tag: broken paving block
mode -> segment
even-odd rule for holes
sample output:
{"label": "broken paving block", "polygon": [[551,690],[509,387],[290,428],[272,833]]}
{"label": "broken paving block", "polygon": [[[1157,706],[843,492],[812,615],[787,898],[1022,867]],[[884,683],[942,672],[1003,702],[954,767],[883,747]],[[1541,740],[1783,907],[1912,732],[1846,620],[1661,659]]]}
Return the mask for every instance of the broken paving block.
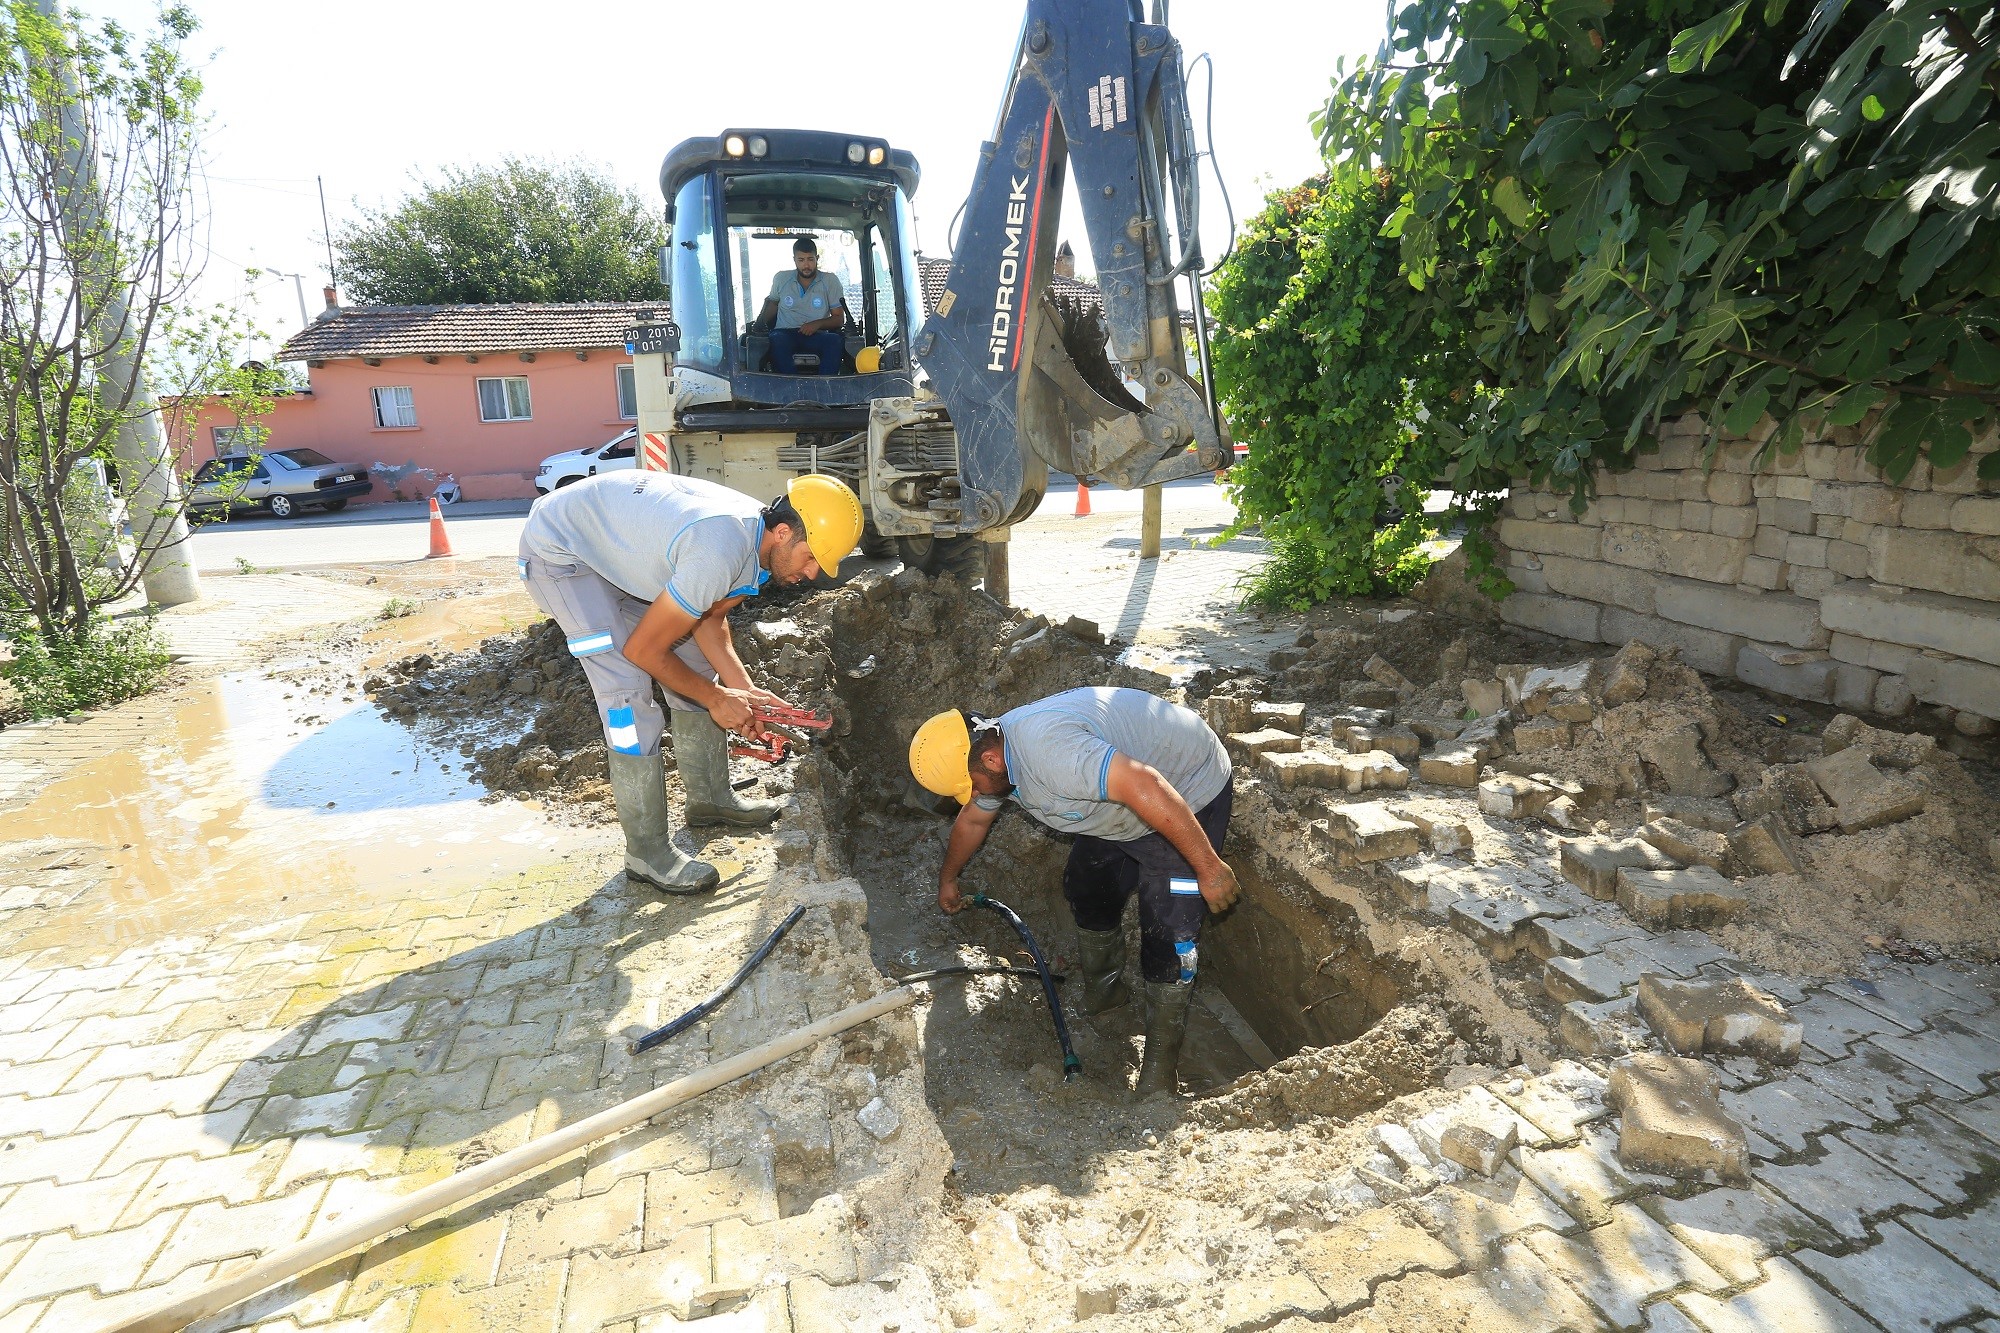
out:
{"label": "broken paving block", "polygon": [[1574,724],[1587,724],[1595,718],[1597,710],[1587,695],[1581,692],[1559,691],[1550,697],[1543,713],[1557,720]]}
{"label": "broken paving block", "polygon": [[1396,691],[1412,690],[1416,687],[1404,674],[1380,655],[1375,653],[1362,666],[1363,674],[1379,684]]}
{"label": "broken paving block", "polygon": [[1255,724],[1262,728],[1273,728],[1289,732],[1296,735],[1304,731],[1305,704],[1296,702],[1281,703],[1257,702],[1251,705],[1250,714]]}
{"label": "broken paving block", "polygon": [[1565,750],[1572,747],[1572,733],[1570,724],[1544,714],[1515,725],[1513,736],[1515,750],[1520,753],[1547,750]]}
{"label": "broken paving block", "polygon": [[1704,796],[1721,796],[1734,786],[1734,780],[1713,767],[1702,747],[1700,732],[1693,724],[1650,733],[1639,745],[1639,757],[1657,772],[1669,792],[1679,795]]}
{"label": "broken paving block", "polygon": [[1460,744],[1452,744],[1438,749],[1420,759],[1418,767],[1419,776],[1423,781],[1448,786],[1471,788],[1476,786],[1486,755],[1479,747]]}
{"label": "broken paving block", "polygon": [[1252,718],[1252,707],[1256,701],[1245,696],[1214,694],[1203,700],[1200,711],[1203,718],[1213,732],[1223,736],[1259,730]]}
{"label": "broken paving block", "polygon": [[1546,960],[1543,976],[1543,990],[1556,1003],[1567,1004],[1578,1000],[1597,1003],[1619,998],[1637,981],[1643,964],[1635,961],[1621,962],[1600,952],[1581,957],[1557,956]]}
{"label": "broken paving block", "polygon": [[1505,899],[1466,897],[1451,904],[1447,917],[1453,928],[1472,939],[1497,962],[1507,962],[1514,958],[1524,946],[1524,927],[1548,910],[1545,904]]}
{"label": "broken paving block", "polygon": [[1105,639],[1100,626],[1095,622],[1076,615],[1071,615],[1064,622],[1062,628],[1073,636],[1090,642],[1103,643]]}
{"label": "broken paving block", "polygon": [[1686,1177],[1712,1170],[1728,1181],[1749,1180],[1749,1157],[1745,1129],[1720,1105],[1720,1073],[1702,1061],[1644,1051],[1614,1061],[1608,1081],[1607,1101],[1620,1112],[1619,1161],[1628,1167]]}
{"label": "broken paving block", "polygon": [[1346,757],[1319,751],[1277,752],[1268,750],[1257,757],[1258,770],[1261,776],[1285,788],[1311,787],[1338,788],[1344,786],[1344,778],[1338,760]]}
{"label": "broken paving block", "polygon": [[1497,714],[1506,706],[1504,685],[1497,680],[1477,680],[1467,679],[1462,682],[1462,694],[1469,710],[1482,716]]}
{"label": "broken paving block", "polygon": [[1396,690],[1373,681],[1352,679],[1342,682],[1338,695],[1343,702],[1379,709],[1393,709],[1401,699]]}
{"label": "broken paving block", "polygon": [[1684,865],[1701,864],[1726,873],[1731,858],[1728,840],[1721,834],[1705,828],[1696,828],[1674,818],[1663,816],[1648,823],[1637,831],[1637,837]]}
{"label": "broken paving block", "polygon": [[1553,827],[1570,832],[1586,832],[1593,826],[1591,821],[1584,815],[1575,797],[1563,793],[1552,801],[1540,812],[1539,819]]}
{"label": "broken paving block", "polygon": [[1711,867],[1698,865],[1676,870],[1644,870],[1627,868],[1617,871],[1617,902],[1636,919],[1654,927],[1723,924],[1737,916],[1748,901],[1747,893]]}
{"label": "broken paving block", "polygon": [[1562,842],[1560,853],[1560,868],[1564,878],[1594,898],[1607,902],[1617,897],[1617,873],[1623,868],[1654,869],[1675,869],[1679,865],[1650,844],[1634,838],[1587,837]]}
{"label": "broken paving block", "polygon": [[1671,818],[1694,827],[1726,834],[1740,823],[1742,818],[1729,801],[1714,797],[1693,797],[1654,793],[1646,795],[1642,803],[1643,819],[1648,822],[1663,818]]}
{"label": "broken paving block", "polygon": [[1922,812],[1925,807],[1925,791],[1905,778],[1878,770],[1862,747],[1851,746],[1806,763],[1806,770],[1833,805],[1842,832],[1852,833],[1905,819]]}
{"label": "broken paving block", "polygon": [[1479,808],[1487,814],[1510,819],[1525,819],[1535,816],[1559,794],[1556,790],[1521,775],[1503,773],[1478,783],[1477,788]]}
{"label": "broken paving block", "polygon": [[1417,758],[1421,747],[1420,737],[1407,726],[1372,727],[1349,724],[1345,729],[1345,738],[1348,749],[1355,753],[1365,753],[1371,750],[1382,750],[1401,760]]}
{"label": "broken paving block", "polygon": [[1797,841],[1777,815],[1767,813],[1729,833],[1727,840],[1740,869],[1760,874],[1798,874],[1802,868],[1802,858]]}
{"label": "broken paving block", "polygon": [[1534,668],[1521,677],[1515,687],[1522,710],[1532,717],[1544,714],[1556,695],[1581,695],[1589,681],[1592,664],[1586,661],[1561,668]]}
{"label": "broken paving block", "polygon": [[1564,918],[1541,918],[1530,925],[1527,942],[1532,954],[1545,962],[1557,957],[1581,958],[1598,952],[1605,944],[1630,937],[1634,930],[1628,925],[1610,923],[1589,915],[1580,914]]}
{"label": "broken paving block", "polygon": [[1431,812],[1406,810],[1397,812],[1418,826],[1427,849],[1438,855],[1453,855],[1472,850],[1472,839],[1469,827],[1455,816],[1441,815]]}
{"label": "broken paving block", "polygon": [[1775,814],[1784,826],[1796,834],[1805,835],[1829,831],[1838,826],[1838,816],[1802,763],[1773,765],[1765,770],[1757,787],[1739,792],[1731,799],[1739,814],[1747,821],[1767,813]]}
{"label": "broken paving block", "polygon": [[1417,824],[1403,819],[1378,801],[1347,804],[1328,804],[1326,821],[1331,839],[1358,861],[1368,862],[1415,854],[1420,851],[1420,830]]}
{"label": "broken paving block", "polygon": [[1641,641],[1633,640],[1625,644],[1613,658],[1606,672],[1601,696],[1607,707],[1616,707],[1644,698],[1648,688],[1648,675],[1657,655],[1655,650]]}
{"label": "broken paving block", "polygon": [[1405,723],[1423,742],[1434,743],[1456,739],[1465,728],[1465,719],[1441,716],[1413,716],[1405,719]]}
{"label": "broken paving block", "polygon": [[1566,1048],[1577,1055],[1613,1058],[1652,1048],[1652,1036],[1640,1020],[1632,997],[1622,997],[1600,1002],[1577,1000],[1565,1004],[1558,1021],[1557,1036]]}
{"label": "broken paving block", "polygon": [[1519,1125],[1512,1117],[1494,1117],[1491,1126],[1470,1120],[1453,1121],[1439,1137],[1439,1151],[1444,1158],[1483,1176],[1492,1176],[1519,1142]]}
{"label": "broken paving block", "polygon": [[1232,733],[1226,736],[1227,747],[1247,762],[1265,753],[1297,753],[1302,747],[1301,737],[1294,733],[1274,728],[1265,728],[1256,731]]}
{"label": "broken paving block", "polygon": [[1374,750],[1366,753],[1335,756],[1346,790],[1351,793],[1377,789],[1400,790],[1408,787],[1409,771],[1394,756],[1384,751]]}
{"label": "broken paving block", "polygon": [[1774,996],[1740,977],[1685,981],[1649,972],[1639,978],[1638,1010],[1668,1046],[1680,1054],[1750,1055],[1777,1064],[1792,1064],[1799,1059],[1803,1028]]}

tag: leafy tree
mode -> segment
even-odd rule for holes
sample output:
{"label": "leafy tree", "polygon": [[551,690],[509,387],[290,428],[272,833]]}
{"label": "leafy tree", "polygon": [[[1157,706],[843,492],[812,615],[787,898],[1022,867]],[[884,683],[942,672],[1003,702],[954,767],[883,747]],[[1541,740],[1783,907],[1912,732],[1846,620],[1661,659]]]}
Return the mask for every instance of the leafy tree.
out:
{"label": "leafy tree", "polygon": [[[2000,14],[1992,0],[1415,0],[1395,10],[1381,53],[1340,74],[1319,124],[1329,157],[1379,163],[1393,173],[1398,197],[1386,231],[1398,240],[1412,314],[1468,316],[1492,397],[1461,438],[1445,435],[1459,486],[1492,485],[1523,475],[1586,495],[1594,465],[1623,466],[1669,414],[1701,408],[1716,426],[1795,450],[1809,424],[1863,428],[1873,462],[1899,480],[1924,456],[1939,469],[1959,464],[2000,407],[2000,122]],[[1981,476],[2000,476],[2000,454],[1981,462]]]}
{"label": "leafy tree", "polygon": [[393,207],[368,213],[335,236],[342,277],[353,298],[369,305],[664,300],[655,255],[669,240],[659,209],[583,162],[548,163],[509,157],[497,166],[448,170]]}
{"label": "leafy tree", "polygon": [[[1462,329],[1450,316],[1412,316],[1394,242],[1381,232],[1396,203],[1392,181],[1385,175],[1339,165],[1325,175],[1270,196],[1215,279],[1209,305],[1218,326],[1212,351],[1213,371],[1235,433],[1249,445],[1246,458],[1227,473],[1242,525],[1261,522],[1275,555],[1247,586],[1251,601],[1302,607],[1336,594],[1363,595],[1405,590],[1426,566],[1415,549],[1427,535],[1420,499],[1447,460],[1437,445],[1441,428],[1467,417],[1477,391]],[[1406,516],[1377,531],[1385,502]]]}
{"label": "leafy tree", "polygon": [[97,609],[133,591],[154,554],[185,539],[184,506],[170,456],[152,448],[121,451],[121,439],[151,437],[159,411],[135,366],[167,366],[170,397],[202,394],[225,359],[215,333],[230,317],[188,314],[184,301],[199,270],[192,204],[201,82],[180,52],[197,26],[187,9],[168,8],[152,34],[45,15],[32,0],[0,0],[0,624],[14,637],[15,667],[51,661],[84,686],[58,694],[73,706],[143,682],[144,673],[102,669],[96,650],[117,639],[119,660],[127,660],[131,634],[105,636]]}

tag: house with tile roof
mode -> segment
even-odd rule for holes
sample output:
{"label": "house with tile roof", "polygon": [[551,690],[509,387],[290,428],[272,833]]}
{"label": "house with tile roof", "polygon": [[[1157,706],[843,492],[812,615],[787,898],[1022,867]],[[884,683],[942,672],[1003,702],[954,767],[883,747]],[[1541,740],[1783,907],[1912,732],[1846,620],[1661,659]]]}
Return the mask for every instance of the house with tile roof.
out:
{"label": "house with tile roof", "polygon": [[[637,423],[633,365],[622,340],[625,328],[669,315],[663,303],[488,304],[447,306],[342,306],[329,286],[322,315],[285,341],[277,359],[306,364],[309,389],[279,395],[260,423],[268,432],[265,448],[312,447],[341,463],[367,466],[376,486],[357,503],[428,497],[447,476],[456,480],[465,499],[532,498],[538,463],[552,453],[603,443]],[[186,467],[243,450],[243,424],[216,400],[176,426]],[[948,277],[949,260],[919,257],[924,307],[929,314]],[[1052,279],[1060,294],[1093,310],[1099,304],[1096,286],[1060,273]]]}

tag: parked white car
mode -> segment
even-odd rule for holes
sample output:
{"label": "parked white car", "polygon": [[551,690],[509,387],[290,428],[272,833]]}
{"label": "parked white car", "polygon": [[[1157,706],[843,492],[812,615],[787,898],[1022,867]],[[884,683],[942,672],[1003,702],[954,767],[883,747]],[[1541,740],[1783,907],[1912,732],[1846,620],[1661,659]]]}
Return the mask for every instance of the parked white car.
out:
{"label": "parked white car", "polygon": [[636,454],[638,430],[631,427],[606,443],[551,455],[540,464],[534,481],[538,495],[545,495],[568,484],[599,473],[631,469],[637,466]]}

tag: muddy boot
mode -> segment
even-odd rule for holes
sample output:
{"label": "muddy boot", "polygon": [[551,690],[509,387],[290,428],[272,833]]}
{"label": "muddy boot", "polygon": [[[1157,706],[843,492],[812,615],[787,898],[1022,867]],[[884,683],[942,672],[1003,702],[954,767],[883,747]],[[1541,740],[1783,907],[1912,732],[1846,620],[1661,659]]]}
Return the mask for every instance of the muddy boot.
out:
{"label": "muddy boot", "polygon": [[639,756],[612,751],[607,754],[609,776],[626,842],[625,869],[628,878],[674,895],[714,891],[720,880],[716,868],[685,856],[672,844],[663,755]]}
{"label": "muddy boot", "polygon": [[1178,1089],[1177,1073],[1179,1056],[1187,1028],[1189,1005],[1193,989],[1193,983],[1156,983],[1142,982],[1146,1013],[1142,1063],[1133,1095],[1140,1100],[1158,1094],[1176,1095]]}
{"label": "muddy boot", "polygon": [[1078,968],[1083,978],[1082,1009],[1086,1014],[1095,1015],[1125,1005],[1131,996],[1124,979],[1125,941],[1122,931],[1097,932],[1080,928],[1076,931],[1078,942]]}
{"label": "muddy boot", "polygon": [[691,825],[728,824],[743,827],[764,827],[775,820],[785,805],[777,800],[742,800],[730,785],[727,733],[705,712],[675,710],[671,711],[675,758],[686,792],[686,820]]}

